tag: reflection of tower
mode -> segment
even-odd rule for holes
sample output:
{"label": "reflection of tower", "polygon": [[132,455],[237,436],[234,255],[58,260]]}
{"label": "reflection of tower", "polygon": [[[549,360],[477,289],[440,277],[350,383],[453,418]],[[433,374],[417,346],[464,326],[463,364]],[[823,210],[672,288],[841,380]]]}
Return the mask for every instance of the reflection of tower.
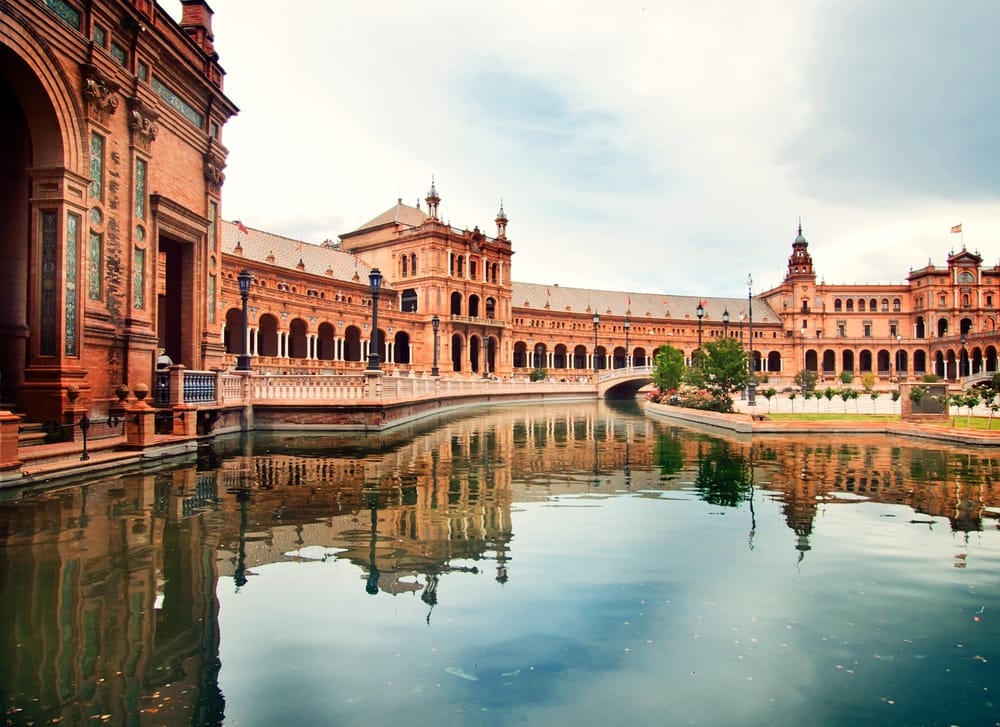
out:
{"label": "reflection of tower", "polygon": [[426,623],[429,625],[431,614],[435,605],[438,603],[437,593],[437,589],[439,582],[439,576],[436,574],[428,574],[426,584],[421,596],[421,600],[429,606],[429,609],[426,618]]}
{"label": "reflection of tower", "polygon": [[496,558],[497,564],[495,580],[502,585],[509,581],[507,563],[509,559],[508,554],[508,541],[502,541],[497,545],[496,552]]}

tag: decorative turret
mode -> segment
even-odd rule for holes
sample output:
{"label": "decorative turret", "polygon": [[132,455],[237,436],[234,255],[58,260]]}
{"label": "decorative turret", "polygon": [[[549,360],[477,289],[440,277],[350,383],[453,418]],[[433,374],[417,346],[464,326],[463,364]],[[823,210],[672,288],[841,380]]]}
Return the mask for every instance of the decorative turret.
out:
{"label": "decorative turret", "polygon": [[212,58],[216,58],[214,47],[214,35],[212,29],[212,21],[213,11],[204,0],[181,0],[182,8],[182,17],[179,25],[184,31],[206,55]]}
{"label": "decorative turret", "polygon": [[793,250],[789,260],[788,269],[786,279],[804,276],[815,278],[811,256],[808,251],[808,242],[802,233],[801,219],[798,226],[798,233],[792,245]]}
{"label": "decorative turret", "polygon": [[497,239],[502,240],[506,240],[506,227],[508,219],[503,207],[503,203],[501,199],[500,207],[495,220],[497,227]]}
{"label": "decorative turret", "polygon": [[431,219],[436,220],[438,219],[438,207],[440,202],[440,198],[435,187],[433,175],[432,178],[432,183],[425,199],[428,206],[428,214]]}

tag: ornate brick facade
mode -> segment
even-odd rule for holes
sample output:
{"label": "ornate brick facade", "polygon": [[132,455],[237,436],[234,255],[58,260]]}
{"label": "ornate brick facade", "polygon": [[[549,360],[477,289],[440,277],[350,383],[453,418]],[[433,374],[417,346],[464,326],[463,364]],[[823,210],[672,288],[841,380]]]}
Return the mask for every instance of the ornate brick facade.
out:
{"label": "ornate brick facade", "polygon": [[19,1],[0,4],[0,123],[6,145],[0,180],[0,252],[6,263],[0,273],[0,401],[36,420],[58,420],[66,404],[65,388],[77,384],[84,404],[99,410],[113,402],[116,385],[149,382],[158,348],[166,348],[174,360],[201,370],[224,363],[219,321],[213,317],[215,288],[221,275],[220,241],[216,231],[227,150],[221,144],[221,127],[237,110],[222,92],[223,73],[212,45],[211,10],[203,0],[184,0],[180,25],[150,0],[106,0],[85,3],[72,0]]}

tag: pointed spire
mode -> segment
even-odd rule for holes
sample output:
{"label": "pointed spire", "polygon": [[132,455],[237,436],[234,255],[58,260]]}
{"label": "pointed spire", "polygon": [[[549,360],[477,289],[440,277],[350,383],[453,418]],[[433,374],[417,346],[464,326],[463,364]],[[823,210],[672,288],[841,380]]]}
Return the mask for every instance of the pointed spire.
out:
{"label": "pointed spire", "polygon": [[438,206],[440,202],[440,198],[436,189],[434,178],[433,174],[430,188],[425,199],[428,206],[428,216],[433,219],[438,219]]}
{"label": "pointed spire", "polygon": [[495,220],[497,227],[497,238],[501,240],[506,240],[506,228],[508,219],[503,207],[503,201],[501,197],[500,207]]}

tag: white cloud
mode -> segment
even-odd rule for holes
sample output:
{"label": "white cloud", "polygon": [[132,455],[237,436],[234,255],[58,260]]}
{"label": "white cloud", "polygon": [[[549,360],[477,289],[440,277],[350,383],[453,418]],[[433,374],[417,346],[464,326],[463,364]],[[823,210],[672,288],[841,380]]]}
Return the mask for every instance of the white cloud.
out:
{"label": "white cloud", "polygon": [[[828,282],[899,281],[929,258],[940,264],[957,239],[948,235],[949,226],[963,222],[967,244],[993,261],[1000,225],[995,199],[996,165],[995,86],[982,82],[998,63],[983,33],[965,33],[965,43],[941,41],[938,64],[926,52],[941,28],[984,28],[997,13],[990,4],[870,6],[851,2],[821,8],[779,0],[750,3],[527,3],[329,3],[313,1],[282,5],[256,0],[214,0],[216,47],[227,72],[226,91],[242,111],[224,130],[230,154],[223,213],[285,235],[318,240],[348,231],[402,199],[411,205],[425,194],[433,173],[442,196],[442,215],[456,226],[490,230],[501,198],[509,215],[517,280],[616,289],[656,289],[681,294],[741,295],[748,271],[764,288],[780,281],[800,214],[819,274]],[[949,95],[962,101],[961,109],[948,108]],[[172,0],[165,7],[179,17],[179,4]]]}

